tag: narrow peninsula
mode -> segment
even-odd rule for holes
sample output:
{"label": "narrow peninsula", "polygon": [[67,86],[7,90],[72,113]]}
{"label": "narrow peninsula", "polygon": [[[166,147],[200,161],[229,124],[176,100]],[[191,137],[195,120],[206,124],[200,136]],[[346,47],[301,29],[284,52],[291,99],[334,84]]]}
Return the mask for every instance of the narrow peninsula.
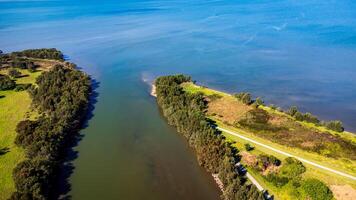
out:
{"label": "narrow peninsula", "polygon": [[346,199],[356,196],[355,183],[356,171],[356,138],[354,134],[345,131],[340,121],[323,122],[310,113],[303,113],[294,106],[284,110],[274,105],[266,105],[262,98],[253,99],[250,93],[242,92],[235,94],[230,94],[197,85],[189,77],[182,75],[158,77],[154,83],[157,102],[169,124],[175,126],[179,132],[186,138],[190,146],[195,150],[199,164],[212,174],[215,180],[222,191],[222,198],[227,200],[236,199],[310,199],[317,200]]}

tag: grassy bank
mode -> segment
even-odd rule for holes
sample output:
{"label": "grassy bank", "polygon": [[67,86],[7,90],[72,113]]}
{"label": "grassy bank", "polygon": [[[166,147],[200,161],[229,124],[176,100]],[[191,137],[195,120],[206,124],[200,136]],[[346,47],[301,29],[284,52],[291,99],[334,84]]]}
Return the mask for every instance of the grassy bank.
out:
{"label": "grassy bank", "polygon": [[[218,126],[238,133],[244,136],[274,148],[336,170],[344,172],[354,176],[356,175],[356,160],[343,157],[337,158],[324,155],[316,152],[308,151],[292,146],[286,145],[289,138],[285,136],[281,137],[272,137],[267,134],[257,134],[249,129],[235,126],[236,121],[244,117],[246,113],[253,109],[252,106],[245,105],[239,101],[232,95],[190,83],[183,83],[184,90],[191,93],[201,92],[207,97],[208,103],[207,113],[210,118],[217,122]],[[355,137],[352,133],[346,132],[341,133],[324,128],[326,127],[317,126],[312,123],[297,121],[285,113],[271,108],[267,106],[260,106],[259,108],[264,110],[273,117],[273,123],[287,122],[290,127],[286,132],[289,137],[295,137],[296,130],[300,130],[304,133],[302,140],[309,141],[313,141],[313,133],[319,134],[319,137],[325,137],[329,138],[334,136],[350,143],[355,142]],[[316,178],[326,183],[333,190],[334,194],[345,198],[353,192],[355,192],[356,184],[353,180],[334,174],[311,165],[305,164],[307,171],[303,174],[303,178]],[[249,168],[250,173],[265,187],[275,195],[277,199],[291,199],[287,186],[277,187],[267,181],[260,173],[253,169]],[[257,156],[261,154],[267,154],[272,155],[283,161],[286,156],[262,146],[251,144],[256,148],[248,153]],[[227,133],[222,133],[239,149],[244,151],[245,147],[244,145],[249,142]],[[345,189],[340,190],[335,189],[335,187],[352,186]],[[286,141],[279,141],[280,138]]]}
{"label": "grassy bank", "polygon": [[[19,122],[27,117],[31,117],[30,108],[31,100],[27,91],[18,91],[11,90],[7,91],[0,91],[0,110],[1,108],[0,117],[0,185],[0,199],[7,199],[15,189],[14,184],[12,177],[12,173],[13,169],[19,162],[23,160],[25,156],[23,149],[16,146],[14,142],[16,135],[16,126]],[[20,70],[24,77],[18,78],[16,79],[16,83],[19,84],[34,83],[36,78],[40,75],[41,72],[37,72],[31,73],[26,70]],[[0,74],[5,74],[5,71],[0,71]]]}

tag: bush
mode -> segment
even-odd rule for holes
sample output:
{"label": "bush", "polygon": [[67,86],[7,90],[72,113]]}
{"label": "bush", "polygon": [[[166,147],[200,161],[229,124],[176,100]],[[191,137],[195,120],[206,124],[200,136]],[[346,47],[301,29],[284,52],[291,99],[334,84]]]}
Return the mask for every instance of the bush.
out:
{"label": "bush", "polygon": [[295,106],[291,106],[293,107],[290,107],[287,113],[291,116],[294,116],[298,111],[297,107]]}
{"label": "bush", "polygon": [[316,179],[312,178],[303,180],[300,188],[301,190],[301,195],[305,198],[303,199],[320,200],[329,200],[333,199],[333,195],[330,189],[322,182]]}
{"label": "bush", "polygon": [[21,76],[21,74],[18,70],[11,68],[8,70],[8,75],[13,78],[17,78]]}
{"label": "bush", "polygon": [[281,177],[274,173],[271,173],[266,176],[265,175],[265,179],[269,182],[270,182],[274,185],[278,187],[281,187],[285,185],[289,182],[289,179],[285,177]]}
{"label": "bush", "polygon": [[276,110],[277,108],[277,106],[273,104],[270,104],[269,106],[272,110]]}
{"label": "bush", "polygon": [[15,88],[16,86],[16,85],[15,81],[9,78],[8,76],[4,75],[0,75],[0,91],[3,90],[11,90]]}
{"label": "bush", "polygon": [[268,167],[272,165],[278,166],[282,163],[281,162],[279,159],[272,155],[262,154],[261,154],[257,157],[258,161],[258,165],[261,170],[265,170]]}
{"label": "bush", "polygon": [[255,101],[257,105],[264,105],[264,102],[261,97],[257,97]]}
{"label": "bush", "polygon": [[252,151],[254,149],[253,145],[252,147],[249,143],[245,143],[247,144],[244,144],[246,151]]}
{"label": "bush", "polygon": [[20,84],[15,87],[15,91],[22,91],[26,90],[30,88],[32,84]]}
{"label": "bush", "polygon": [[306,170],[305,166],[298,160],[294,158],[290,157],[289,157],[285,159],[281,168],[280,169],[280,175],[285,177],[289,179],[292,179],[299,176],[305,172]]}
{"label": "bush", "polygon": [[327,122],[325,126],[329,129],[332,130],[339,132],[343,132],[344,130],[343,125],[341,121],[329,121],[331,122]]}
{"label": "bush", "polygon": [[270,117],[268,113],[265,110],[256,108],[258,109],[253,109],[247,112],[235,125],[236,126],[245,127],[251,129],[255,131],[277,131],[280,129],[268,123]]}
{"label": "bush", "polygon": [[320,120],[315,116],[310,113],[305,113],[303,116],[303,120],[311,123],[318,124],[319,124]]}
{"label": "bush", "polygon": [[251,94],[250,93],[242,92],[240,93],[234,94],[233,96],[243,103],[247,105],[251,104],[252,102]]}

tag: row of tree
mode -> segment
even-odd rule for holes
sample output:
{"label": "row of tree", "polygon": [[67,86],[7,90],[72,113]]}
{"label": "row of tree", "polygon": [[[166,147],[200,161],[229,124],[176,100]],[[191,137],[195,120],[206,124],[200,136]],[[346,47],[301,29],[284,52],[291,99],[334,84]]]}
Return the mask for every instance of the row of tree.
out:
{"label": "row of tree", "polygon": [[[285,112],[288,114],[296,119],[296,120],[309,122],[319,126],[323,126],[331,130],[333,130],[339,132],[343,132],[344,128],[342,122],[338,120],[326,122],[324,121],[320,121],[316,116],[311,114],[312,113],[304,113],[300,112],[296,106],[292,106]],[[264,105],[264,101],[259,97],[254,100],[252,98],[250,93],[246,92],[241,92],[233,95],[236,99],[243,103],[247,105],[251,105],[255,108],[256,108],[261,105]],[[280,108],[275,106],[276,105],[271,104],[269,107],[274,110],[278,110],[282,112],[284,111]]]}
{"label": "row of tree", "polygon": [[11,56],[22,57],[37,58],[44,59],[48,59],[64,61],[64,57],[61,51],[58,50],[54,48],[42,48],[40,49],[30,49],[22,51],[16,52],[11,53]]}
{"label": "row of tree", "polygon": [[157,102],[161,109],[169,124],[175,126],[179,132],[187,139],[190,145],[196,152],[199,164],[205,168],[210,173],[218,174],[224,186],[223,199],[232,200],[243,199],[241,200],[260,199],[264,199],[263,194],[258,191],[254,185],[248,184],[243,176],[239,176],[235,166],[238,160],[237,149],[231,146],[217,129],[213,127],[211,123],[206,117],[204,111],[206,107],[206,103],[202,94],[193,94],[184,92],[180,84],[191,80],[190,78],[182,75],[168,76],[160,77],[155,81],[157,96]]}
{"label": "row of tree", "polygon": [[33,106],[37,108],[42,115],[36,120],[27,120],[19,122],[17,126],[17,136],[15,140],[15,144],[24,148],[26,153],[26,159],[18,164],[13,171],[13,175],[15,186],[17,191],[13,193],[11,199],[51,199],[54,191],[54,185],[58,172],[66,145],[76,136],[81,125],[84,119],[89,102],[89,97],[91,90],[91,82],[89,77],[81,71],[64,67],[60,65],[56,65],[49,71],[41,74],[36,81],[37,86],[32,86],[29,90]]}
{"label": "row of tree", "polygon": [[310,113],[304,113],[300,112],[296,106],[291,106],[287,112],[287,114],[288,114],[293,117],[297,120],[300,121],[304,121],[308,122],[313,123],[319,126],[324,126],[329,129],[332,130],[339,132],[343,132],[344,130],[342,122],[337,120],[327,122],[321,121],[315,116]]}

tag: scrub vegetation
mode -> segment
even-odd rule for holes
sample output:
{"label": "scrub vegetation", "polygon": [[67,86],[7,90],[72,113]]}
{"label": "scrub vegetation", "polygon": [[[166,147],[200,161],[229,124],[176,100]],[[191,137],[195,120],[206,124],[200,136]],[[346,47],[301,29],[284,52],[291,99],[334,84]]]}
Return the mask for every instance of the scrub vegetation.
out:
{"label": "scrub vegetation", "polygon": [[[314,152],[327,157],[341,159],[356,160],[356,146],[355,137],[343,132],[342,123],[338,121],[322,122],[310,113],[301,114],[296,107],[292,107],[287,111],[283,111],[279,109],[262,105],[251,99],[249,93],[241,93],[232,96],[224,94],[223,98],[215,99],[210,99],[212,91],[208,94],[205,94],[209,103],[207,111],[210,116],[224,123],[250,132],[258,136],[283,145],[298,148],[310,152]],[[204,92],[206,88],[199,90],[200,86],[196,86],[192,83],[185,83],[183,86],[187,92]],[[241,101],[241,98],[246,99]]]}
{"label": "scrub vegetation", "polygon": [[[65,149],[67,143],[76,136],[79,129],[84,119],[89,101],[89,97],[91,90],[90,79],[86,74],[72,67],[75,65],[63,61],[63,56],[61,52],[54,49],[37,49],[35,50],[26,50],[22,52],[16,52],[8,54],[1,54],[1,72],[17,70],[22,75],[16,76],[11,76],[3,75],[6,85],[8,85],[9,79],[16,82],[15,87],[5,87],[6,91],[1,91],[2,96],[0,103],[4,103],[7,112],[6,116],[1,116],[0,127],[1,129],[4,125],[4,129],[7,133],[7,137],[0,137],[0,144],[6,143],[9,147],[4,148],[19,152],[8,157],[5,163],[1,163],[6,166],[6,174],[0,174],[0,180],[4,181],[6,190],[0,192],[4,193],[5,198],[10,197],[10,199],[52,199],[55,191],[54,185]],[[5,100],[10,97],[14,99],[25,97],[26,102],[25,106],[18,113],[18,105],[13,105]],[[47,59],[43,61],[45,67],[40,69],[41,59]],[[17,118],[12,121],[7,116],[9,115]],[[12,171],[13,182],[8,178],[12,176],[10,171]],[[9,120],[10,124],[1,124]],[[49,62],[56,65],[48,66]],[[30,104],[33,111],[29,112]],[[43,72],[39,72],[39,70],[47,70]],[[7,162],[12,159],[14,162]],[[23,80],[29,80],[27,83]],[[3,117],[6,119],[2,122]],[[9,192],[13,192],[12,196]]]}
{"label": "scrub vegetation", "polygon": [[179,132],[187,139],[190,145],[196,152],[199,164],[205,168],[210,173],[217,174],[223,185],[224,190],[222,198],[230,200],[237,199],[264,199],[263,194],[253,185],[248,183],[244,176],[239,175],[235,166],[238,161],[237,149],[224,139],[224,136],[216,129],[212,127],[205,115],[206,103],[204,96],[200,93],[189,93],[185,92],[180,84],[190,81],[191,78],[181,75],[160,77],[155,81],[157,96],[157,100],[158,104],[162,110],[164,115],[167,119],[169,124],[175,126]]}
{"label": "scrub vegetation", "polygon": [[[342,123],[337,121],[327,122],[322,122],[310,113],[301,114],[296,107],[292,107],[288,110],[284,111],[276,106],[265,106],[263,101],[260,97],[253,101],[250,94],[243,92],[235,95],[231,95],[197,85],[192,82],[187,82],[182,84],[183,90],[191,94],[198,94],[203,95],[204,99],[207,103],[207,108],[205,111],[209,119],[214,121],[221,127],[240,133],[245,136],[273,147],[321,164],[334,169],[343,170],[351,174],[355,174],[355,153],[356,145],[354,135],[343,130]],[[356,186],[353,182],[337,175],[326,173],[309,165],[305,166],[299,161],[293,158],[288,158],[282,155],[259,146],[253,146],[242,139],[224,133],[228,140],[233,143],[232,145],[240,149],[241,163],[247,166],[250,173],[266,188],[279,199],[332,199],[333,195],[330,189],[337,185],[345,185],[349,184],[353,187]],[[312,191],[318,191],[321,195],[315,196]],[[216,95],[220,98],[210,98]],[[345,191],[346,195],[349,191]],[[301,115],[302,117],[295,117]]]}

